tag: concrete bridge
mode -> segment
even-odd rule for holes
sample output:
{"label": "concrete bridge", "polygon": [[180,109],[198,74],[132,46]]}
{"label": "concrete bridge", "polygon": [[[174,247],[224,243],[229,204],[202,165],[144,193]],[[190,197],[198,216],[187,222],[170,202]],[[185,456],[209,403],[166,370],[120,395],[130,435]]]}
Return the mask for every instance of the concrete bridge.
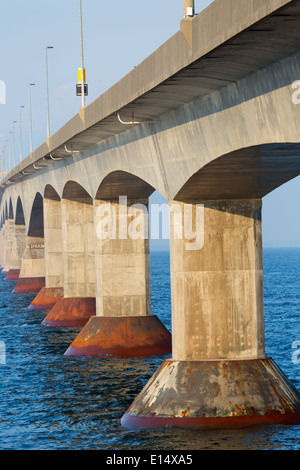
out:
{"label": "concrete bridge", "polygon": [[[129,428],[173,425],[183,427],[243,426],[260,423],[300,423],[300,398],[298,392],[271,358],[265,358],[261,210],[263,196],[300,174],[300,107],[292,102],[293,84],[300,76],[300,0],[216,0],[198,16],[185,16],[177,33],[119,82],[75,116],[1,180],[1,263],[8,278],[17,280],[15,292],[38,292],[30,308],[49,309],[44,323],[50,326],[83,326],[65,355],[131,355],[172,354],[161,366],[122,418],[122,424]],[[172,316],[172,336],[159,319],[151,313],[149,264],[148,199],[155,190],[159,191],[170,203],[170,237]],[[184,229],[188,223],[191,229],[188,234]],[[194,3],[186,1],[185,9]]]}

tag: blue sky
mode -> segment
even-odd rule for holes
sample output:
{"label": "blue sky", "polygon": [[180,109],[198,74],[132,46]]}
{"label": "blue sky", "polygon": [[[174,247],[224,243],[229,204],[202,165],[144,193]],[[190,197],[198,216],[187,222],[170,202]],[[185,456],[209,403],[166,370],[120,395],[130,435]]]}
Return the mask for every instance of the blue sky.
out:
{"label": "blue sky", "polygon": [[[0,105],[0,133],[3,137],[8,152],[9,144],[7,140],[12,138],[12,121],[19,121],[15,126],[15,138],[17,162],[20,154],[20,133],[19,126],[21,105],[26,106],[22,112],[22,128],[23,156],[28,156],[30,149],[29,124],[29,82],[37,84],[32,89],[33,147],[36,148],[44,142],[47,134],[46,105],[45,48],[49,44],[55,48],[48,52],[49,70],[50,120],[51,135],[77,113],[81,105],[81,99],[75,95],[75,85],[77,81],[77,70],[80,65],[79,0],[2,0],[0,6],[0,79],[6,83],[6,105]],[[171,36],[178,31],[183,12],[183,0],[118,0],[107,2],[100,0],[82,0],[83,8],[84,45],[85,63],[89,93],[87,105],[125,75]],[[263,203],[263,234],[265,246],[300,246],[300,180],[297,178],[264,198]],[[195,0],[197,13],[210,4],[210,0]],[[161,198],[156,193],[151,200],[162,202]]]}

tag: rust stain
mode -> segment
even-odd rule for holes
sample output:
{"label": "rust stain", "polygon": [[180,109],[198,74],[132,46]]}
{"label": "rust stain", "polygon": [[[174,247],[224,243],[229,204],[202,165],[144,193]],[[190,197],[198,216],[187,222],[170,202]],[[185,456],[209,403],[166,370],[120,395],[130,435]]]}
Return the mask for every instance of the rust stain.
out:
{"label": "rust stain", "polygon": [[220,386],[217,382],[213,382],[212,385],[213,391],[215,394],[216,396],[220,391]]}
{"label": "rust stain", "polygon": [[172,341],[170,332],[165,327],[156,316],[130,317],[98,317],[94,314],[72,343],[66,355],[113,355],[126,357],[135,356],[144,356],[171,353],[172,347]]}
{"label": "rust stain", "polygon": [[187,409],[182,411],[180,414],[180,418],[186,417],[189,413],[190,412],[190,408],[188,406]]}
{"label": "rust stain", "polygon": [[38,293],[44,286],[45,288],[45,278],[19,278],[19,280],[13,291],[15,293]]}
{"label": "rust stain", "polygon": [[91,316],[96,316],[96,302],[95,298],[60,298],[46,317],[42,323],[54,326],[83,326],[87,323]]}

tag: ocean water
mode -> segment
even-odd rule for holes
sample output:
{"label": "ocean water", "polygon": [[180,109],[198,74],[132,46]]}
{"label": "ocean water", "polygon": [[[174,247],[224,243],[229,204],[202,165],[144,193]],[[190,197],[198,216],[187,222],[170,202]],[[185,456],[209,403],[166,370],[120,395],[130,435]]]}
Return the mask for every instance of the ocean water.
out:
{"label": "ocean water", "polygon": [[[14,282],[4,280],[5,275],[0,273],[0,345],[5,346],[5,356],[0,356],[1,399],[0,404],[0,450],[125,450],[136,451],[149,450],[153,451],[230,450],[300,450],[300,426],[268,425],[239,430],[209,431],[194,431],[168,428],[164,429],[133,431],[123,429],[120,425],[120,419],[143,387],[166,357],[139,358],[93,357],[68,357],[63,355],[79,330],[75,328],[53,328],[40,325],[47,312],[29,310],[28,306],[35,295],[12,294]],[[300,391],[300,365],[292,361],[292,355],[296,350],[292,348],[293,341],[300,341],[300,249],[265,249],[264,254],[265,317],[266,354],[272,357]],[[151,260],[152,313],[157,315],[171,331],[169,256],[168,252],[152,252]]]}

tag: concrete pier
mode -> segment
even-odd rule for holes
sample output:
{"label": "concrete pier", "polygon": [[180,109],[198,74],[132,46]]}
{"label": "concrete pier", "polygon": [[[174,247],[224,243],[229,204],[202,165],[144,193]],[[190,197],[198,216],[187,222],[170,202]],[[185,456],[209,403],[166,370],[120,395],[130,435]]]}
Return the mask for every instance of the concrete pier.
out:
{"label": "concrete pier", "polygon": [[44,246],[44,239],[39,237],[31,237],[27,236],[27,243],[21,262],[21,267],[19,275],[19,279],[13,291],[15,293],[38,293],[45,285],[45,269]]}
{"label": "concrete pier", "polygon": [[55,191],[49,187],[46,190],[43,203],[44,219],[45,260],[45,287],[43,287],[30,305],[30,309],[50,310],[54,307],[58,300],[63,297],[63,269],[62,246],[62,230],[61,207],[61,202],[59,197]]}
{"label": "concrete pier", "polygon": [[148,203],[147,199],[125,198],[120,199],[104,200],[96,199],[95,207],[96,253],[97,313],[80,332],[66,352],[65,355],[101,355],[106,354],[126,356],[133,356],[171,353],[171,335],[159,319],[151,314],[149,239],[147,234],[148,228]]}
{"label": "concrete pier", "polygon": [[[88,322],[90,317],[96,314],[95,289],[95,259],[94,236],[93,202],[90,196],[80,187],[75,183],[70,183],[65,190],[65,196],[62,200],[61,205],[62,235],[58,238],[62,240],[63,284],[63,297],[59,299],[44,320],[43,323],[50,326],[81,326]],[[54,251],[58,249],[55,245],[51,254],[55,259],[59,254]],[[54,282],[61,282],[61,276],[54,276]],[[59,228],[54,229],[56,234]],[[47,255],[50,255],[50,249]]]}
{"label": "concrete pier", "polygon": [[23,244],[25,241],[25,249],[22,257],[19,278],[18,282],[13,292],[18,293],[38,293],[45,285],[45,261],[44,238],[44,223],[43,202],[43,198],[41,194],[37,193],[34,199],[30,214],[30,216],[27,233],[27,237],[23,237]]}
{"label": "concrete pier", "polygon": [[122,424],[127,427],[137,428],[163,426],[175,426],[191,428],[214,427],[232,427],[263,423],[300,423],[300,395],[272,360],[265,357],[264,336],[263,279],[261,221],[261,200],[224,201],[201,201],[204,208],[204,228],[203,246],[198,249],[190,250],[190,240],[174,238],[176,217],[171,213],[171,271],[173,342],[172,360],[166,360],[141,392],[122,419]]}
{"label": "concrete pier", "polygon": [[8,219],[5,221],[4,228],[4,250],[3,267],[3,271],[1,272],[8,273],[8,270],[9,272],[11,262],[12,252],[12,248],[14,232],[14,220],[12,219]]}
{"label": "concrete pier", "polygon": [[11,249],[11,254],[9,264],[9,270],[6,277],[7,280],[18,280],[20,275],[21,263],[24,251],[26,247],[26,226],[24,225],[15,223],[13,231],[13,239]]}

